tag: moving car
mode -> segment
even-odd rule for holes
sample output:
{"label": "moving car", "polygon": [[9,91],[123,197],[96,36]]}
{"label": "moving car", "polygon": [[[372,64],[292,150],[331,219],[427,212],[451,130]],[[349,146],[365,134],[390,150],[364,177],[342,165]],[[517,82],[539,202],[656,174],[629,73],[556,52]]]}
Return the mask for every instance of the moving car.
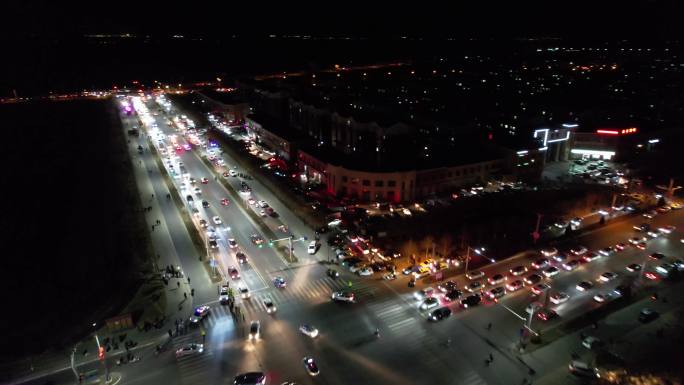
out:
{"label": "moving car", "polygon": [[602,293],[596,294],[593,298],[594,301],[600,303],[602,303],[608,300],[613,297],[613,296],[612,292],[608,292],[606,293]]}
{"label": "moving car", "polygon": [[582,246],[576,246],[570,250],[571,253],[578,256],[585,254],[588,250],[586,247]]}
{"label": "moving car", "polygon": [[603,346],[603,342],[599,339],[593,336],[587,336],[587,337],[583,339],[582,344],[585,348],[592,350],[593,349],[599,348]]}
{"label": "moving car", "polygon": [[599,253],[604,256],[609,256],[615,253],[615,249],[613,246],[609,246],[599,250]]}
{"label": "moving car", "polygon": [[235,239],[231,238],[229,239],[228,240],[228,244],[230,248],[234,248],[233,249],[238,247],[238,245]]}
{"label": "moving car", "polygon": [[244,264],[248,262],[248,259],[246,255],[242,252],[237,252],[236,255],[236,257],[238,261],[240,264]]}
{"label": "moving car", "polygon": [[250,241],[255,245],[260,245],[264,243],[264,238],[257,234],[253,234],[251,235],[250,236]]}
{"label": "moving car", "polygon": [[252,340],[258,340],[260,337],[260,321],[258,320],[253,320],[255,321],[251,321],[250,325],[249,334],[249,339]]}
{"label": "moving car", "polygon": [[591,289],[592,287],[593,289],[593,283],[592,283],[588,281],[582,281],[576,285],[576,289],[579,291],[586,291]]}
{"label": "moving car", "polygon": [[615,273],[611,272],[603,272],[599,277],[599,281],[606,282],[608,282],[613,280],[617,278],[619,276]]}
{"label": "moving car", "polygon": [[456,282],[452,281],[447,281],[438,285],[438,289],[443,293],[446,293],[457,289],[458,286],[457,286]]}
{"label": "moving car", "polygon": [[317,242],[315,241],[311,241],[308,247],[308,254],[310,254],[311,255],[316,253],[317,249]]}
{"label": "moving car", "polygon": [[337,270],[329,268],[326,272],[326,275],[332,278],[336,278],[339,277],[339,273]]}
{"label": "moving car", "polygon": [[639,322],[646,323],[650,322],[658,318],[660,314],[656,311],[648,308],[645,308],[640,311],[638,318]]}
{"label": "moving car", "polygon": [[447,292],[442,298],[444,303],[449,303],[453,302],[458,299],[462,296],[462,292],[460,290],[454,289],[454,290]]}
{"label": "moving car", "polygon": [[487,292],[488,297],[493,300],[503,297],[507,293],[504,287],[500,286],[495,288],[491,289]]}
{"label": "moving car", "polygon": [[558,317],[558,313],[555,310],[551,309],[544,308],[539,310],[536,314],[536,315],[539,319],[543,321],[547,321]]}
{"label": "moving car", "polygon": [[269,206],[266,201],[262,200],[259,200],[257,203],[257,204],[260,208],[264,208],[269,207]]}
{"label": "moving car", "polygon": [[373,275],[374,271],[373,270],[370,266],[367,266],[362,268],[357,271],[357,274],[361,276],[369,276]]}
{"label": "moving car", "polygon": [[317,376],[320,372],[313,358],[308,356],[307,356],[303,358],[303,361],[305,369],[310,376]]}
{"label": "moving car", "polygon": [[208,208],[210,205],[208,201],[203,200],[202,203],[202,207],[204,208]]}
{"label": "moving car", "polygon": [[519,276],[527,272],[527,267],[520,265],[512,268],[508,271],[514,276]]}
{"label": "moving car", "polygon": [[434,288],[430,287],[426,287],[426,288],[420,290],[414,293],[414,298],[418,300],[423,300],[427,298],[432,297],[435,293],[435,292]]}
{"label": "moving car", "polygon": [[332,300],[338,302],[351,302],[351,303],[355,302],[355,297],[354,293],[347,291],[336,291],[338,292],[333,292],[332,296]]}
{"label": "moving car", "polygon": [[429,297],[424,300],[420,305],[420,309],[423,310],[428,310],[438,306],[439,302],[437,298],[433,297]]}
{"label": "moving car", "polygon": [[235,280],[240,278],[240,275],[238,269],[233,266],[232,266],[228,268],[228,271],[231,278]]}
{"label": "moving car", "polygon": [[576,376],[580,377],[589,378],[600,378],[600,374],[599,374],[598,370],[589,364],[578,360],[574,360],[570,362],[568,367],[571,373]]}
{"label": "moving car", "polygon": [[439,321],[448,317],[451,316],[452,312],[448,307],[443,307],[433,310],[428,316],[428,320],[433,321]]}
{"label": "moving car", "polygon": [[550,297],[550,301],[556,305],[561,304],[569,300],[570,296],[567,294],[563,292],[558,292]]}
{"label": "moving car", "polygon": [[549,260],[546,258],[542,258],[533,262],[531,265],[534,269],[542,269],[548,266],[549,266]]}
{"label": "moving car", "polygon": [[[558,250],[554,247],[548,247],[550,248],[543,249],[540,251],[543,256],[548,257],[552,257],[557,254],[558,254]],[[562,227],[565,228],[565,227],[566,226]]]}
{"label": "moving car", "polygon": [[562,263],[568,260],[568,255],[564,253],[560,253],[562,254],[558,254],[553,257],[554,261],[559,262],[557,263]]}
{"label": "moving car", "polygon": [[488,278],[488,281],[489,285],[493,286],[498,285],[504,283],[507,279],[507,277],[501,274],[496,274]]}
{"label": "moving car", "polygon": [[484,287],[483,283],[480,281],[475,281],[465,286],[465,290],[466,290],[472,293],[478,291],[482,290]]}
{"label": "moving car", "polygon": [[649,258],[655,260],[661,260],[665,258],[666,256],[664,254],[660,253],[653,253],[649,255]]}
{"label": "moving car", "polygon": [[601,254],[595,253],[594,251],[583,256],[583,260],[586,262],[591,262],[601,258]]}
{"label": "moving car", "polygon": [[510,292],[513,292],[521,289],[522,287],[523,289],[524,284],[522,280],[516,280],[511,282],[506,285],[506,290]]}
{"label": "moving car", "polygon": [[221,225],[223,223],[219,216],[215,216],[211,218],[213,219],[212,220],[215,225]]}
{"label": "moving car", "polygon": [[303,334],[308,336],[312,338],[316,338],[317,337],[319,333],[318,329],[317,329],[311,325],[307,324],[304,324],[299,327],[300,332]]}
{"label": "moving car", "polygon": [[534,295],[539,295],[543,294],[546,290],[550,289],[550,285],[549,285],[545,283],[538,283],[531,288],[532,293],[536,294]]}
{"label": "moving car", "polygon": [[672,225],[668,225],[668,226],[659,227],[658,230],[659,231],[664,234],[669,234],[673,232],[676,228],[676,227]]}
{"label": "moving car", "polygon": [[207,316],[210,310],[210,306],[206,305],[202,306],[200,306],[196,308],[192,316],[190,316],[189,321],[194,324],[198,323]]}
{"label": "moving car", "polygon": [[557,267],[553,266],[551,266],[543,271],[544,276],[545,276],[548,278],[550,278],[558,274],[560,271]]}
{"label": "moving car", "polygon": [[543,279],[540,275],[536,274],[531,274],[524,278],[524,281],[525,285],[533,285],[538,283]]}
{"label": "moving car", "polygon": [[204,352],[203,344],[193,343],[186,345],[176,350],[176,357],[178,358],[190,355],[200,354]]}
{"label": "moving car", "polygon": [[565,270],[570,271],[574,270],[580,266],[580,264],[578,260],[572,260],[563,264],[562,266]]}
{"label": "moving car", "polygon": [[242,299],[247,299],[251,297],[249,290],[246,286],[239,286],[238,289],[239,294]]}
{"label": "moving car", "polygon": [[268,314],[272,314],[276,312],[278,310],[277,309],[273,302],[270,298],[264,298],[262,302]]}
{"label": "moving car", "polygon": [[472,294],[460,301],[460,303],[463,308],[467,308],[476,306],[480,304],[481,300],[481,299],[480,295],[476,294]]}
{"label": "moving car", "polygon": [[287,284],[284,278],[280,276],[278,276],[273,279],[273,283],[276,288],[285,288]]}
{"label": "moving car", "polygon": [[486,275],[485,274],[483,271],[472,271],[465,274],[466,278],[470,280],[474,280],[482,278]]}
{"label": "moving car", "polygon": [[219,296],[219,302],[222,304],[226,303],[229,299],[229,286],[227,285],[222,285],[220,289]]}

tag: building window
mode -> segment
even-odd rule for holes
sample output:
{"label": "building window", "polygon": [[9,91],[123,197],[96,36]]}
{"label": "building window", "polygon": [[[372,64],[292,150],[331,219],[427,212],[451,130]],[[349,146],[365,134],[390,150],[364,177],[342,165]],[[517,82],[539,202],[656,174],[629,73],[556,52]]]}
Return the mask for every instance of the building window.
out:
{"label": "building window", "polygon": [[383,187],[384,185],[383,181],[381,180],[376,180],[374,184],[376,188],[377,187]]}
{"label": "building window", "polygon": [[347,176],[342,176],[342,181],[343,183],[347,183],[348,179]]}
{"label": "building window", "polygon": [[362,183],[363,186],[370,186],[370,180],[363,180]]}
{"label": "building window", "polygon": [[396,181],[392,180],[389,180],[387,184],[388,187],[395,187],[396,185]]}

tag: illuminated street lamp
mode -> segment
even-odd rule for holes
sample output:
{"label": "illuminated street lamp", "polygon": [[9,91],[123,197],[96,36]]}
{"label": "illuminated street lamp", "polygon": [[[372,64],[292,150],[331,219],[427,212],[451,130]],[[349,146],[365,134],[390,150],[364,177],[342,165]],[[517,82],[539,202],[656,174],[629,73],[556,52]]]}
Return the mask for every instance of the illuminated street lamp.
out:
{"label": "illuminated street lamp", "polygon": [[470,257],[470,251],[472,250],[474,253],[484,257],[488,259],[494,264],[495,260],[487,257],[483,254],[486,250],[484,247],[474,248],[467,246],[467,251],[465,265],[465,269],[464,274],[468,274],[468,268]]}

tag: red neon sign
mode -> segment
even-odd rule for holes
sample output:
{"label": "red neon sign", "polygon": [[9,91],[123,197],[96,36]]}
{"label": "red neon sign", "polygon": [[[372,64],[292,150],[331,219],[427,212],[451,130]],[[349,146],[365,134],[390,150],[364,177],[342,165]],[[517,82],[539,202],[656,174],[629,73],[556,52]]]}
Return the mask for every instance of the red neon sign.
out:
{"label": "red neon sign", "polygon": [[631,128],[619,129],[599,129],[595,132],[599,134],[610,135],[623,135],[632,134],[637,132],[637,128],[633,127],[629,127]]}

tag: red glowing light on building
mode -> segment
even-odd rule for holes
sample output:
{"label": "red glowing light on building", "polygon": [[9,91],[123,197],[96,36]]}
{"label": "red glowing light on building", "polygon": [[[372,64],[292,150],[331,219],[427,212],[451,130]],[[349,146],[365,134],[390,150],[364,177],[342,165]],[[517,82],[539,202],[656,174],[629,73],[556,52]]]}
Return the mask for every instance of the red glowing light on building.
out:
{"label": "red glowing light on building", "polygon": [[637,128],[633,127],[629,127],[631,128],[619,129],[600,129],[596,130],[597,135],[598,134],[607,135],[624,135],[633,134],[637,132]]}

